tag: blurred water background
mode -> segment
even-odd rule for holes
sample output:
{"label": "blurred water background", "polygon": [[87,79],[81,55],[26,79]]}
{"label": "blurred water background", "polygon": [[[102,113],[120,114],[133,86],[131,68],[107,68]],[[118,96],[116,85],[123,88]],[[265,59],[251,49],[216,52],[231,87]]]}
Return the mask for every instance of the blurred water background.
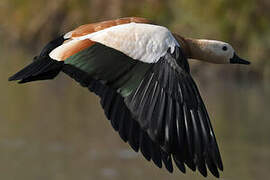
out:
{"label": "blurred water background", "polygon": [[[28,63],[48,41],[82,24],[127,16],[142,16],[153,20],[157,23],[164,25],[186,37],[216,39],[230,42],[237,50],[239,55],[248,59],[252,62],[251,66],[227,65],[212,65],[205,63],[191,62],[192,72],[207,106],[218,141],[225,167],[224,171],[221,175],[222,179],[231,180],[243,180],[268,179],[270,170],[270,83],[270,0],[264,0],[153,0],[49,0],[45,1],[25,0],[0,0],[0,51],[1,55],[0,68],[0,89],[2,94],[0,100],[0,180],[67,180],[76,179],[80,180],[117,179],[154,179],[159,180],[164,179],[171,180],[176,179],[189,180],[203,179],[201,175],[188,170],[186,176],[176,170],[172,175],[163,169],[159,169],[144,159],[141,154],[133,153],[130,147],[123,142],[107,121],[99,104],[99,99],[62,73],[53,81],[36,82],[23,85],[7,82],[8,77]],[[207,179],[215,179],[210,175]]]}

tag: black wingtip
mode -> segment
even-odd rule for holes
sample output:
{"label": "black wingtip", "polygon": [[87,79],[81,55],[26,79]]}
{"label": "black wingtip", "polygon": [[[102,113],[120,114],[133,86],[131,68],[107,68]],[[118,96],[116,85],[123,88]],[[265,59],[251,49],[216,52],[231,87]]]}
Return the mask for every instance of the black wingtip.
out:
{"label": "black wingtip", "polygon": [[218,164],[218,169],[222,171],[224,170],[224,168],[222,163],[221,160]]}
{"label": "black wingtip", "polygon": [[220,174],[218,172],[214,174],[213,174],[216,178],[220,178]]}
{"label": "black wingtip", "polygon": [[199,172],[205,177],[207,177],[207,172],[206,168],[204,169],[198,168]]}
{"label": "black wingtip", "polygon": [[20,84],[33,81],[40,80],[52,79],[61,71],[63,64],[63,62],[56,61],[44,56],[45,57],[40,57],[37,59],[35,58],[33,62],[18,72],[12,76],[8,78],[8,82],[9,81],[21,80],[19,82]]}
{"label": "black wingtip", "polygon": [[39,56],[34,57],[33,62],[20,71],[8,78],[8,81],[22,80],[18,83],[24,83],[37,80],[42,80],[51,79],[55,77],[60,71],[62,69],[63,63],[58,61],[53,60],[49,57],[49,53],[54,49],[59,46],[63,43],[65,39],[64,38],[62,34],[61,36],[51,41],[44,47]]}
{"label": "black wingtip", "polygon": [[18,78],[17,80],[15,75],[17,74],[14,75],[8,78],[8,81],[20,80]]}
{"label": "black wingtip", "polygon": [[181,172],[185,174],[186,173],[186,169],[184,163],[182,162],[181,161],[177,155],[175,154],[174,153],[173,158],[175,163],[178,168]]}
{"label": "black wingtip", "polygon": [[9,81],[21,80],[27,77],[28,76],[26,72],[28,71],[28,68],[30,70],[29,66],[31,65],[32,64],[29,65],[15,74],[8,78],[8,82]]}
{"label": "black wingtip", "polygon": [[173,173],[173,167],[172,162],[171,155],[162,150],[161,149],[161,154],[162,160],[165,166],[168,171],[168,172]]}

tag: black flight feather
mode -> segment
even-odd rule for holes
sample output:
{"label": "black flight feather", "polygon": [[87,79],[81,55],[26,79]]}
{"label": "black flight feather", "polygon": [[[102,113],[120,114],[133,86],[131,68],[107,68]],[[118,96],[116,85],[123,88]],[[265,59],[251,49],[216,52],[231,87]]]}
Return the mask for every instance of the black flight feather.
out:
{"label": "black flight feather", "polygon": [[141,131],[140,135],[139,139],[140,137],[140,150],[144,157],[149,161],[151,160],[151,147],[152,149],[151,145],[150,141],[151,141],[147,134],[143,131]]}
{"label": "black flight feather", "polygon": [[160,147],[152,141],[151,142],[151,148],[152,146],[151,151],[151,158],[154,163],[157,167],[162,168],[162,163]]}
{"label": "black flight feather", "polygon": [[112,108],[113,108],[112,111],[110,118],[112,120],[110,121],[113,128],[117,131],[119,130],[119,124],[118,119],[120,118],[121,110],[122,105],[121,98],[117,96],[114,104]]}
{"label": "black flight feather", "polygon": [[63,66],[63,62],[61,62],[53,60],[49,57],[49,53],[64,42],[64,40],[63,36],[61,36],[56,39],[48,43],[43,49],[40,54],[40,55],[35,57],[32,63],[27,66],[8,79],[10,81],[16,80],[20,80],[19,83],[25,83],[38,80],[42,80],[53,79],[61,70]]}
{"label": "black flight feather", "polygon": [[162,150],[161,149],[161,154],[162,160],[167,170],[171,173],[173,172],[173,167],[172,162],[171,155]]}
{"label": "black flight feather", "polygon": [[186,173],[185,165],[184,164],[181,157],[178,156],[180,155],[174,154],[173,153],[173,158],[176,165],[181,172]]}
{"label": "black flight feather", "polygon": [[121,117],[120,115],[119,124],[119,133],[120,137],[124,140],[123,141],[127,142],[128,138],[128,134],[127,131],[128,131],[127,127],[127,123],[129,123],[128,120],[130,120],[129,117],[129,112],[125,109],[122,113]]}
{"label": "black flight feather", "polygon": [[130,123],[130,128],[128,136],[128,142],[135,152],[138,152],[139,148],[139,139],[140,131],[138,122],[134,121],[133,119]]}
{"label": "black flight feather", "polygon": [[48,57],[42,56],[44,57],[39,57],[35,59],[32,63],[27,66],[8,79],[10,81],[16,80],[20,80],[19,83],[24,83],[32,81],[41,80],[53,79],[54,77],[58,75],[58,74],[61,70],[63,66],[63,62],[56,61],[51,59]]}

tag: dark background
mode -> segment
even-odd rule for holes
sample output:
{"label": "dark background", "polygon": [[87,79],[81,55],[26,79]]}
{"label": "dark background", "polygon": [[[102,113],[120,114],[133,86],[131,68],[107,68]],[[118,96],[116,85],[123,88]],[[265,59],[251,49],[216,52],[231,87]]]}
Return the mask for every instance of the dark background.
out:
{"label": "dark background", "polygon": [[[1,93],[0,102],[0,179],[42,180],[101,179],[183,179],[203,179],[199,173],[192,173],[188,170],[186,176],[176,170],[173,174],[157,168],[143,158],[141,154],[134,153],[128,145],[123,142],[107,121],[99,104],[97,97],[90,93],[65,75],[61,74],[53,81],[36,82],[23,85],[7,82],[8,77],[30,62],[33,56],[37,55],[43,46],[52,39],[82,24],[121,17],[130,16],[139,16],[151,19],[186,37],[223,40],[232,44],[240,56],[253,62],[250,66],[230,65],[215,65],[198,62],[191,62],[192,72],[207,106],[217,138],[224,163],[224,172],[221,177],[227,180],[242,180],[265,179],[269,177],[270,165],[270,134],[269,130],[270,122],[270,83],[270,1],[266,0],[156,0],[56,0],[37,1],[33,0],[0,0],[0,51],[1,55],[0,68],[0,87]],[[210,175],[208,179],[215,179]]]}

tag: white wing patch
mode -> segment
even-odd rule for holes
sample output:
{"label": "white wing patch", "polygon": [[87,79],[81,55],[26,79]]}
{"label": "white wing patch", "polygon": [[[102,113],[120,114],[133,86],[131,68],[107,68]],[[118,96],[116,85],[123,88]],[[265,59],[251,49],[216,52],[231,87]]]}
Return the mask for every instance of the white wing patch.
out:
{"label": "white wing patch", "polygon": [[160,57],[164,56],[169,48],[171,48],[171,52],[173,53],[176,45],[178,45],[177,41],[174,38],[168,29],[164,27],[160,26],[147,24],[137,23],[130,23],[116,26],[100,31],[81,37],[80,39],[88,38],[92,40],[100,43],[120,51],[134,59],[142,61],[148,63],[154,63],[159,60]]}
{"label": "white wing patch", "polygon": [[[130,57],[134,59],[142,61],[146,63],[154,63],[158,61],[160,57],[164,56],[169,48],[171,49],[171,53],[173,53],[176,46],[179,46],[178,42],[175,39],[170,31],[166,28],[161,26],[148,24],[138,23],[131,23],[125,24],[115,26],[96,32],[83,36],[79,37],[75,37],[73,41],[80,40],[89,39],[120,51]],[[53,52],[49,55],[52,57],[54,53]],[[53,50],[60,48],[61,46]]]}

